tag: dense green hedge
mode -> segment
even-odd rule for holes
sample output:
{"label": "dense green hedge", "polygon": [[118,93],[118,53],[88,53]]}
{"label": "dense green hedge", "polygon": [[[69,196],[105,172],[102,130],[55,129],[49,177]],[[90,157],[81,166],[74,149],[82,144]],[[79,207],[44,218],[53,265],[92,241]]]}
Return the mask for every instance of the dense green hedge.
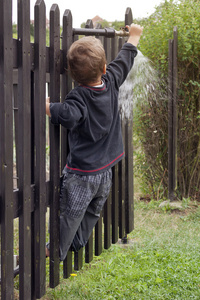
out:
{"label": "dense green hedge", "polygon": [[[143,98],[138,101],[135,110],[134,128],[136,149],[136,174],[142,173],[142,187],[156,198],[162,196],[161,191],[167,197],[168,169],[168,161],[167,157],[168,137],[167,125],[168,117],[167,93],[168,61],[168,40],[173,38],[173,29],[176,25],[178,29],[178,160],[178,179],[177,194],[178,198],[187,197],[200,198],[200,140],[199,136],[200,128],[200,1],[190,0],[182,0],[180,1],[164,1],[156,10],[156,12],[147,19],[140,21],[144,26],[143,35],[140,42],[139,48],[143,54],[151,60],[152,65],[158,73],[157,79],[152,78],[152,82],[156,80],[156,90],[150,89],[144,102],[145,95],[141,94]],[[159,85],[157,81],[159,77]]]}

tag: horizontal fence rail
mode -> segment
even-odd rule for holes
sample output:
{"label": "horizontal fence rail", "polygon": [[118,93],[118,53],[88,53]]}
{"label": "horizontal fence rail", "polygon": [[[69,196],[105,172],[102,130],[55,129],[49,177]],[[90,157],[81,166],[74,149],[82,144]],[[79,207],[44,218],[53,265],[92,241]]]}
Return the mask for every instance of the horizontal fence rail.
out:
{"label": "horizontal fence rail", "polygon": [[[12,0],[2,0],[0,4],[0,52],[3,58],[0,59],[0,101],[1,107],[0,116],[0,182],[1,272],[1,299],[14,299],[14,279],[13,260],[14,254],[19,256],[19,299],[40,299],[46,292],[46,268],[45,245],[48,234],[51,244],[49,261],[50,273],[49,284],[52,289],[59,284],[59,197],[61,172],[68,154],[67,129],[51,125],[45,114],[45,97],[50,95],[51,101],[57,102],[64,101],[65,96],[76,84],[72,80],[68,71],[66,55],[71,44],[82,35],[94,35],[99,38],[104,46],[108,63],[115,58],[119,50],[126,40],[127,33],[123,30],[118,32],[112,29],[102,29],[99,23],[94,30],[91,19],[87,21],[86,28],[80,29],[73,28],[71,11],[67,9],[63,15],[62,30],[61,36],[60,12],[57,4],[52,5],[50,12],[49,46],[46,46],[46,8],[43,0],[37,0],[34,9],[34,42],[30,42],[30,4],[28,0],[18,2],[18,39],[13,39],[12,32]],[[122,119],[122,128],[126,157],[112,169],[113,175],[113,181],[112,190],[86,247],[74,255],[70,250],[63,264],[63,277],[68,278],[73,270],[79,270],[82,266],[84,260],[87,264],[92,261],[94,255],[100,255],[103,249],[107,249],[120,238],[125,238],[127,234],[133,230],[133,156],[132,133],[132,119]],[[128,8],[125,14],[125,26],[132,23],[132,11]],[[51,218],[48,226],[47,213]],[[19,250],[13,248],[16,243]]]}

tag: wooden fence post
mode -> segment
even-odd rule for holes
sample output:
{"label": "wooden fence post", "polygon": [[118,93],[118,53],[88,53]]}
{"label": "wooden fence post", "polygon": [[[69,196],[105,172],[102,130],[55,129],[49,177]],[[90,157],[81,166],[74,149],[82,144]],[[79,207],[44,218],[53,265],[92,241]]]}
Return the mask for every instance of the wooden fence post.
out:
{"label": "wooden fence post", "polygon": [[46,180],[46,171],[45,154],[46,150],[45,127],[46,120],[45,107],[46,85],[46,12],[44,0],[37,0],[35,7],[35,40],[34,63],[34,81],[35,85],[34,98],[34,104],[35,146],[34,148],[36,156],[35,161],[35,199],[34,220],[34,272],[32,272],[34,275],[34,295],[36,298],[40,298],[45,294],[46,286],[46,264],[45,249],[46,225],[45,221],[46,207],[46,188],[45,184]]}
{"label": "wooden fence post", "polygon": [[13,288],[13,205],[12,207],[13,199],[13,125],[13,114],[12,91],[13,78],[12,73],[13,63],[12,59],[13,55],[12,28],[12,0],[1,0],[0,19],[0,75],[0,103],[1,107],[0,112],[0,225],[0,237],[1,263],[0,261],[1,269],[0,268],[1,276],[1,299],[7,300],[14,299]]}
{"label": "wooden fence post", "polygon": [[[50,124],[50,182],[51,186],[50,201],[50,287],[53,288],[59,284],[59,223],[59,201],[60,197],[59,193],[60,187],[60,170],[59,157],[60,135],[60,127]],[[50,60],[49,58],[50,66],[50,102],[60,102],[60,15],[59,8],[57,4],[53,4],[50,11]]]}
{"label": "wooden fence post", "polygon": [[[119,236],[121,239],[125,237],[126,236],[125,219],[125,194],[126,196],[125,183],[126,179],[125,178],[125,158],[121,160],[118,165],[119,173]],[[121,125],[122,131],[123,143],[125,146],[125,120],[122,115],[121,118]],[[118,50],[119,52],[122,47],[122,46],[124,43],[124,38],[121,38],[120,36],[118,46]]]}
{"label": "wooden fence post", "polygon": [[31,110],[30,87],[31,82],[30,59],[30,1],[28,0],[18,2],[18,38],[19,42],[18,49],[19,53],[18,60],[19,67],[18,68],[18,110],[19,126],[18,131],[19,153],[19,164],[18,168],[19,172],[19,201],[22,207],[19,219],[19,263],[20,267],[19,271],[20,289],[20,299],[30,299],[31,297],[31,243]]}
{"label": "wooden fence post", "polygon": [[[112,189],[112,207],[111,205],[112,213],[112,243],[116,243],[118,240],[118,236],[119,216],[119,179],[118,168],[118,164],[116,164],[112,169],[112,180],[113,184]],[[118,53],[118,37],[116,37],[111,39],[111,60],[114,60],[116,57]]]}
{"label": "wooden fence post", "polygon": [[[134,204],[133,177],[133,133],[132,135],[133,127],[133,112],[131,112],[130,117],[130,118],[126,120],[125,131],[125,160],[126,168],[125,166],[126,178],[126,196],[125,200],[126,216],[126,233],[130,233],[134,228]],[[130,8],[126,8],[125,19],[125,25],[129,25],[133,22],[132,12]]]}
{"label": "wooden fence post", "polygon": [[169,41],[169,63],[168,67],[169,71],[168,75],[169,79],[168,96],[169,101],[168,102],[168,198],[172,201],[176,198],[174,193],[176,188],[177,182],[177,110],[176,106],[177,106],[176,102],[177,94],[177,52],[178,38],[177,27],[174,27],[174,39]]}
{"label": "wooden fence post", "polygon": [[[97,256],[101,254],[102,253],[103,245],[102,235],[103,229],[102,227],[103,223],[103,212],[101,212],[100,217],[95,227],[95,255]],[[98,23],[96,27],[96,29],[101,29],[102,27],[102,25]],[[100,37],[100,36],[96,38],[100,39],[100,40],[103,45],[103,37]]]}
{"label": "wooden fence post", "polygon": [[[93,230],[91,234],[91,235],[85,247],[85,262],[88,263],[92,261],[93,257]],[[92,20],[87,20],[85,28],[93,28],[93,24]]]}
{"label": "wooden fence post", "polygon": [[[62,79],[61,94],[61,99],[63,102],[66,96],[72,88],[72,80],[70,75],[69,72],[67,64],[67,52],[71,45],[73,40],[72,27],[72,15],[70,10],[65,10],[63,18],[63,30],[62,39],[63,61],[63,67],[61,81]],[[61,132],[61,167],[63,168],[66,163],[67,154],[68,152],[67,131],[66,129],[62,127]],[[72,251],[69,250],[63,264],[63,274],[64,278],[68,278],[72,272]]]}

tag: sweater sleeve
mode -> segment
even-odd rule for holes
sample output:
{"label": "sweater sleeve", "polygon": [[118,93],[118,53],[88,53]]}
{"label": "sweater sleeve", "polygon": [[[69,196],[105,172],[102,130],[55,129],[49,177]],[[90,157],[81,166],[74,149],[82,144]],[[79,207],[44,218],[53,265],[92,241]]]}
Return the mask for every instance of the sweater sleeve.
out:
{"label": "sweater sleeve", "polygon": [[118,54],[116,58],[108,65],[107,70],[107,74],[109,74],[114,80],[118,88],[122,85],[126,78],[133,65],[134,61],[135,56],[136,58],[137,52],[137,48],[131,44],[129,43],[125,43]]}
{"label": "sweater sleeve", "polygon": [[70,97],[73,96],[69,94],[66,98],[64,103],[51,103],[50,105],[51,121],[54,125],[58,125],[60,124],[65,127],[69,129],[73,128],[74,126],[82,121],[86,118],[87,113],[87,109],[83,101],[76,99],[76,97]]}

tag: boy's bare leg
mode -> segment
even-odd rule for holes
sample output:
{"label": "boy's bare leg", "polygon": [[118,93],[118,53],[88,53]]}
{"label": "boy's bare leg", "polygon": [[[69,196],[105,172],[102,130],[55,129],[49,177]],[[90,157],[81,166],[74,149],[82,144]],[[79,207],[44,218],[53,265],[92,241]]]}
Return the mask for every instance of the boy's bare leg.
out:
{"label": "boy's bare leg", "polygon": [[48,248],[46,246],[46,257],[50,257],[50,252]]}

